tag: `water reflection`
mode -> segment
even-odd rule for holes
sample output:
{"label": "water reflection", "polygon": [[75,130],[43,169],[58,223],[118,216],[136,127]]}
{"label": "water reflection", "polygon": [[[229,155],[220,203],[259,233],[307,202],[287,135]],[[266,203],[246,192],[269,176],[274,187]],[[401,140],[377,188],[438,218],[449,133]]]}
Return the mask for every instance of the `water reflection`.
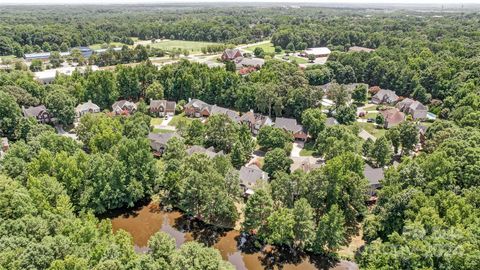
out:
{"label": "water reflection", "polygon": [[136,252],[148,252],[147,244],[149,237],[160,230],[169,234],[175,239],[177,247],[188,241],[195,240],[204,244],[218,249],[224,259],[229,261],[238,269],[252,270],[263,269],[284,269],[288,270],[299,269],[305,270],[314,269],[358,269],[354,264],[344,266],[345,262],[339,263],[323,257],[316,257],[285,247],[276,247],[270,246],[260,247],[255,245],[255,241],[248,239],[235,230],[223,230],[204,224],[197,220],[186,217],[177,211],[167,212],[163,211],[156,205],[146,202],[130,209],[113,211],[108,216],[111,220],[114,232],[122,229],[132,234]]}

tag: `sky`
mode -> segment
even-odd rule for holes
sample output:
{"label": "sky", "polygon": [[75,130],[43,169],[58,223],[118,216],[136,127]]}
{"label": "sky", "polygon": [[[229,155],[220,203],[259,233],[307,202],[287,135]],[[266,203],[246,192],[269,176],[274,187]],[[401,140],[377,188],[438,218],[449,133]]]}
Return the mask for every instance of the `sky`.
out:
{"label": "sky", "polygon": [[352,3],[357,4],[361,3],[396,4],[434,4],[438,5],[445,4],[454,4],[458,5],[465,4],[480,4],[480,0],[406,0],[303,0],[299,1],[291,0],[0,0],[0,4],[78,4],[142,4],[146,3],[150,4],[155,3],[192,3],[211,2],[248,3],[271,2],[278,3],[282,2],[295,3],[295,2],[302,3]]}

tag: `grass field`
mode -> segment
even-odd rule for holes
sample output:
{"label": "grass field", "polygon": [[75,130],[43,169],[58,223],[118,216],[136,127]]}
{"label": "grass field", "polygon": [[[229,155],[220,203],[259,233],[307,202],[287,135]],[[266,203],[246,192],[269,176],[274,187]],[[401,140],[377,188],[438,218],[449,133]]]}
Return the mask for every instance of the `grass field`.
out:
{"label": "grass field", "polygon": [[174,131],[166,129],[160,129],[156,128],[152,130],[152,133],[161,134],[166,133],[170,133],[174,132]]}
{"label": "grass field", "polygon": [[[88,47],[92,49],[93,50],[102,49],[103,43],[96,43],[98,44],[93,44]],[[107,45],[117,47],[121,47],[125,44],[118,42],[112,42]]]}
{"label": "grass field", "polygon": [[150,125],[152,126],[156,125],[160,125],[163,121],[165,119],[161,118],[151,118],[151,120]]}
{"label": "grass field", "polygon": [[244,49],[253,52],[256,47],[259,47],[263,49],[265,53],[270,53],[275,52],[275,49],[272,43],[270,42],[268,43],[257,45],[247,47]]}
{"label": "grass field", "polygon": [[382,128],[376,128],[376,126],[372,123],[357,122],[359,126],[369,133],[373,135],[374,137],[378,138],[384,135],[385,135],[386,130]]}
{"label": "grass field", "polygon": [[206,47],[210,45],[217,45],[220,43],[206,42],[191,41],[175,40],[164,40],[162,41],[150,44],[151,47],[159,48],[164,50],[181,49],[185,49],[189,50],[190,53],[201,52],[201,48]]}
{"label": "grass field", "polygon": [[314,145],[315,143],[311,141],[312,142],[305,143],[304,147],[300,152],[300,156],[313,156],[315,153],[314,149]]}
{"label": "grass field", "polygon": [[194,119],[195,118],[190,118],[185,116],[184,113],[179,114],[172,117],[174,118],[168,123],[169,126],[173,126],[177,127],[177,126],[181,121],[185,121],[187,124],[193,121]]}
{"label": "grass field", "polygon": [[8,55],[6,56],[0,56],[0,60],[11,60],[16,59],[16,56],[12,55]]}

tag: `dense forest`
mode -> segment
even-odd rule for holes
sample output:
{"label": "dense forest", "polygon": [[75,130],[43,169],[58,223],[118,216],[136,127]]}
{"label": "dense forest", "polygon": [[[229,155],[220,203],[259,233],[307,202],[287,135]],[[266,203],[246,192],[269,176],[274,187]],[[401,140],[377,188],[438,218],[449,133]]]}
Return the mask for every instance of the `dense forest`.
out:
{"label": "dense forest", "polygon": [[[260,70],[244,76],[228,69],[182,60],[159,68],[150,62],[145,48],[125,49],[121,52],[109,51],[104,59],[94,56],[91,61],[117,66],[110,70],[75,72],[70,76],[58,75],[52,84],[44,85],[34,80],[32,73],[20,64],[10,71],[0,71],[0,136],[10,139],[10,148],[0,163],[0,268],[11,269],[231,269],[216,250],[191,242],[176,250],[174,240],[161,232],[151,236],[146,255],[134,252],[131,236],[124,232],[113,234],[110,222],[94,217],[154,197],[167,208],[179,209],[186,215],[220,227],[232,228],[241,216],[235,205],[243,202],[237,170],[246,163],[257,146],[266,152],[262,168],[271,178],[249,198],[245,205],[240,229],[259,245],[270,244],[338,258],[337,251],[362,229],[366,244],[356,253],[355,260],[364,269],[480,269],[480,189],[480,21],[476,13],[443,13],[440,17],[428,12],[310,8],[298,9],[281,7],[243,8],[112,6],[68,8],[51,6],[19,7],[0,6],[0,55],[22,55],[27,52],[62,51],[66,48],[112,42],[133,43],[132,37],[141,39],[168,38],[240,44],[270,38],[275,46],[298,49],[315,46],[328,46],[333,52],[325,65],[311,65],[304,69],[293,63],[268,58]],[[178,112],[191,97],[243,112],[254,110],[273,117],[285,116],[297,119],[309,132],[314,150],[324,158],[325,165],[310,172],[290,172],[292,136],[275,127],[262,127],[255,142],[248,129],[223,115],[212,116],[205,125],[198,120],[178,123],[177,130],[180,136],[169,141],[162,158],[153,158],[147,138],[151,121],[146,105],[149,99],[176,100]],[[437,118],[426,131],[423,151],[412,154],[419,137],[414,121],[406,121],[375,141],[361,141],[356,120],[356,108],[347,101],[366,102],[369,85],[392,89],[399,95],[412,97],[428,105]],[[44,105],[63,126],[73,125],[76,104],[91,100],[103,110],[108,110],[119,98],[138,102],[138,111],[131,115],[89,114],[80,119],[75,130],[78,140],[57,134],[55,128],[22,116],[22,106]],[[364,174],[365,160],[378,167],[388,166],[376,204],[370,208],[365,205],[367,184]],[[326,93],[334,102],[335,116],[340,125],[327,127],[320,103],[327,83],[331,85]],[[186,155],[185,149],[192,145],[212,147],[226,155],[209,158],[203,154]],[[352,45],[374,48],[374,52],[347,52]],[[359,82],[351,93],[345,85]],[[399,165],[390,167],[394,154]],[[133,59],[137,65],[123,65]]]}

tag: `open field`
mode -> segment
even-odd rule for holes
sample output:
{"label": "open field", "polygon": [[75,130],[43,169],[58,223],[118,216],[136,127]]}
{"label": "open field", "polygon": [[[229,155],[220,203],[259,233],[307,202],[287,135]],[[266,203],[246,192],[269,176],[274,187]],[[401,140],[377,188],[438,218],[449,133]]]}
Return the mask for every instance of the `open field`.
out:
{"label": "open field", "polygon": [[[87,46],[93,50],[102,49],[102,47],[104,43],[98,43],[94,44]],[[117,42],[112,42],[107,45],[117,47],[121,47],[126,44],[118,42]]]}
{"label": "open field", "polygon": [[166,129],[160,129],[156,128],[152,130],[152,133],[161,134],[166,133],[170,133],[174,132],[174,131]]}
{"label": "open field", "polygon": [[245,51],[246,50],[253,52],[256,47],[259,47],[263,49],[265,53],[271,53],[275,52],[275,49],[272,43],[271,42],[263,44],[257,45],[256,45],[245,47]]}
{"label": "open field", "polygon": [[181,49],[187,49],[192,53],[198,52],[196,53],[201,52],[201,48],[211,45],[217,45],[220,43],[206,42],[193,41],[173,40],[164,40],[154,43],[150,44],[151,47],[159,48],[164,50]]}

